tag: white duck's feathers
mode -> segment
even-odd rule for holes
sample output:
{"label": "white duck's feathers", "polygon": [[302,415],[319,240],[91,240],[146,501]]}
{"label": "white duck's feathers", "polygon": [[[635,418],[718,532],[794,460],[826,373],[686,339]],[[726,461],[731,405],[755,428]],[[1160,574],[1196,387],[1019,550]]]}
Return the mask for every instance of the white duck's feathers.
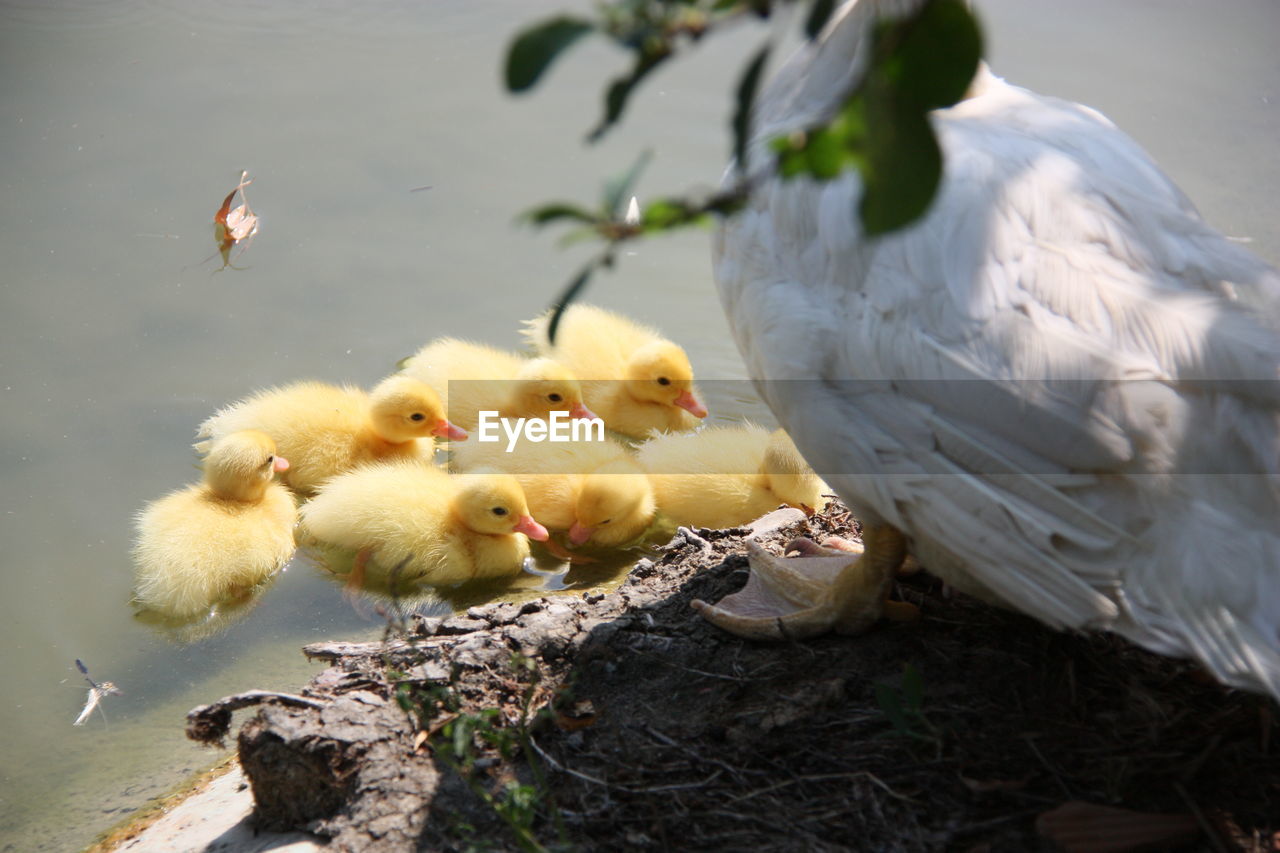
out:
{"label": "white duck's feathers", "polygon": [[[1194,655],[1226,682],[1280,694],[1280,304],[1280,274],[1213,230],[1138,146],[1095,111],[1016,88],[984,72],[971,99],[932,116],[946,160],[943,181],[928,215],[905,230],[866,240],[853,216],[861,190],[855,174],[822,185],[805,179],[768,182],[716,237],[716,275],[731,327],[759,390],[813,467],[869,523],[890,523],[909,535],[922,562],[960,586],[999,599],[1054,626],[1113,628],[1160,652]],[[762,162],[767,139],[827,114],[850,78],[848,6],[828,34],[831,44],[804,53],[781,73],[783,85],[761,96],[752,162]]]}

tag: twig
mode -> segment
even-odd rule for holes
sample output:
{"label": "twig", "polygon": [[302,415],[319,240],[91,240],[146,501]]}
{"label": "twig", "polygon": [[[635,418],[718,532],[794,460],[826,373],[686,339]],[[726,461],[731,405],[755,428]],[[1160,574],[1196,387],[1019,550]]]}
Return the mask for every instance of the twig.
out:
{"label": "twig", "polygon": [[1045,767],[1050,773],[1068,800],[1074,799],[1075,797],[1057,771],[1047,760],[1034,744],[1032,735],[1021,735],[1022,739],[1027,743],[1028,747],[1035,756]]}
{"label": "twig", "polygon": [[903,802],[916,803],[915,799],[897,792],[873,774],[865,770],[852,773],[840,773],[800,776],[771,785],[730,799],[730,802],[737,803],[787,787],[803,782],[813,782],[843,779],[863,778],[885,791],[889,795]]}
{"label": "twig", "polygon": [[282,704],[321,710],[326,707],[325,703],[297,695],[261,690],[253,690],[223,698],[211,704],[199,706],[188,712],[186,734],[191,739],[204,744],[221,744],[229,729],[233,711],[274,700]]}
{"label": "twig", "polygon": [[1181,783],[1173,781],[1172,785],[1174,789],[1189,807],[1195,819],[1217,853],[1227,853],[1227,848],[1223,843],[1212,824],[1208,821],[1196,802],[1191,797]]}
{"label": "twig", "polygon": [[614,784],[566,766],[559,762],[549,754],[539,745],[531,733],[527,741],[543,760],[549,765],[558,771],[563,772],[587,782],[607,788],[611,790],[634,794],[644,794],[689,789],[702,787],[712,782],[720,776],[725,771],[718,769],[705,779],[695,782],[640,788]]}
{"label": "twig", "polygon": [[981,831],[1010,822],[1037,815],[1041,813],[1043,809],[1037,808],[1008,814],[957,828],[952,831],[952,837],[970,834]]}
{"label": "twig", "polygon": [[750,677],[746,677],[714,673],[674,663],[667,659],[659,655],[651,655],[646,656],[672,668],[707,677],[721,679],[736,682],[748,682],[756,680]]}

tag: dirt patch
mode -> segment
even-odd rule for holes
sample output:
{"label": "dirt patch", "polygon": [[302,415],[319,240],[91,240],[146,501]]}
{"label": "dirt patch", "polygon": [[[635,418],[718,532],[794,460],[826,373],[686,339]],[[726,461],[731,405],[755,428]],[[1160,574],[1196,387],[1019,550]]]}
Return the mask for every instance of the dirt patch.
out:
{"label": "dirt patch", "polygon": [[[267,828],[301,827],[333,838],[339,849],[497,849],[1008,850],[1054,849],[1042,831],[1077,850],[1136,849],[1092,844],[1089,838],[1148,840],[1192,850],[1274,850],[1280,825],[1280,772],[1273,702],[1216,686],[1189,664],[1148,654],[1113,636],[1062,634],[945,589],[925,572],[899,584],[897,595],[923,608],[918,625],[882,624],[860,637],[773,644],[743,642],[703,622],[690,608],[691,599],[717,600],[745,583],[744,531],[681,531],[661,553],[640,561],[616,593],[478,606],[448,620],[416,619],[407,636],[384,644],[317,644],[306,651],[334,662],[294,702],[269,700],[239,734],[240,757],[255,790],[258,820]],[[857,535],[846,511],[836,506],[757,537],[776,551],[793,536]],[[217,705],[192,711],[193,730],[207,740],[226,733]]]}

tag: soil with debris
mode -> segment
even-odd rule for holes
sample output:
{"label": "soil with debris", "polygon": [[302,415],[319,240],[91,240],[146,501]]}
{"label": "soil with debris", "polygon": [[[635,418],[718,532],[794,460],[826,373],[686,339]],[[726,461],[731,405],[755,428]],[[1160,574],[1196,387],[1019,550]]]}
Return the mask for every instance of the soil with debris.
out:
{"label": "soil with debris", "polygon": [[753,536],[777,553],[793,537],[857,536],[856,525],[838,504],[812,519],[786,510],[762,530],[684,531],[652,559],[641,559],[615,593],[479,606],[447,620],[418,619],[406,635],[377,644],[318,644],[305,651],[333,662],[297,697],[247,693],[191,712],[188,734],[210,742],[228,734],[231,707],[259,705],[238,734],[240,760],[254,790],[257,822],[264,829],[304,828],[328,837],[339,850],[963,850],[1280,850],[1280,771],[1274,702],[1217,686],[1192,665],[1151,655],[1113,636],[1063,634],[947,590],[924,572],[899,582],[895,595],[922,607],[917,624],[881,624],[862,636],[776,644],[742,641],[704,622],[689,606],[693,598],[716,601],[745,583],[744,537]]}

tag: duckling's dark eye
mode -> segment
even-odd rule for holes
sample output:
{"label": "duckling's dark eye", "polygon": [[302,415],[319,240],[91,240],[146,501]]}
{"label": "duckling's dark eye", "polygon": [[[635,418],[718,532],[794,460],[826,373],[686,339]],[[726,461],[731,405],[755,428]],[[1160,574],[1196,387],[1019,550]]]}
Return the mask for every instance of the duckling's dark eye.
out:
{"label": "duckling's dark eye", "polygon": [[661,385],[666,386],[671,384],[671,380],[666,377],[659,377],[656,381]]}
{"label": "duckling's dark eye", "polygon": [[426,419],[426,415],[420,412],[415,412],[410,415],[410,420],[417,422],[420,422]]}
{"label": "duckling's dark eye", "polygon": [[498,507],[493,507],[491,510],[492,513],[498,516],[504,516],[508,514],[508,510],[505,508],[500,506]]}
{"label": "duckling's dark eye", "polygon": [[553,393],[548,396],[549,401],[553,403],[560,403],[563,399],[562,395],[558,393]]}
{"label": "duckling's dark eye", "polygon": [[275,457],[273,456],[268,456],[265,463],[264,462],[264,467],[271,466],[273,465]]}
{"label": "duckling's dark eye", "polygon": [[602,526],[611,523],[612,519],[610,518],[611,519],[606,519],[598,523]]}

